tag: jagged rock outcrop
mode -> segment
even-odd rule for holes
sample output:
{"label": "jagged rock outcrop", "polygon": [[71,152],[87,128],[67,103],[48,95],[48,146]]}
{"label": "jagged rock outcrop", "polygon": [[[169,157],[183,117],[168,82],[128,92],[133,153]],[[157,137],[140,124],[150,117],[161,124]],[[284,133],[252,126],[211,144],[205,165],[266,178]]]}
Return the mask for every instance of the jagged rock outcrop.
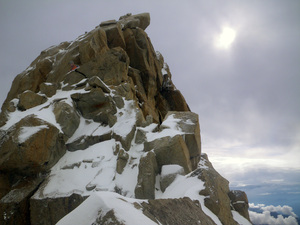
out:
{"label": "jagged rock outcrop", "polygon": [[[127,224],[118,212],[122,211],[123,215],[127,215],[131,209],[135,212],[142,213],[143,222],[138,224],[199,224],[237,224],[230,210],[235,210],[249,220],[247,209],[248,203],[243,193],[244,204],[237,193],[229,191],[228,182],[215,171],[205,155],[201,155],[201,141],[198,115],[192,112],[181,93],[172,82],[170,70],[162,55],[155,51],[145,30],[150,23],[150,15],[146,13],[135,15],[128,14],[117,20],[111,20],[103,22],[93,30],[84,34],[71,42],[62,42],[43,51],[31,64],[27,69],[16,77],[1,109],[0,120],[0,224],[17,224],[21,221],[25,224],[55,224],[61,219],[60,224],[70,224],[71,211],[78,207],[78,216],[82,212],[94,201],[100,205],[93,215],[81,224],[102,224],[111,220],[116,224]],[[120,209],[114,202],[123,203],[125,208]],[[70,69],[70,62],[77,65],[77,69]],[[98,196],[93,200],[90,196]]]}
{"label": "jagged rock outcrop", "polygon": [[242,191],[238,190],[231,190],[228,194],[229,197],[231,201],[231,204],[234,210],[241,214],[244,217],[250,221],[248,209],[249,209],[248,199],[246,193]]}

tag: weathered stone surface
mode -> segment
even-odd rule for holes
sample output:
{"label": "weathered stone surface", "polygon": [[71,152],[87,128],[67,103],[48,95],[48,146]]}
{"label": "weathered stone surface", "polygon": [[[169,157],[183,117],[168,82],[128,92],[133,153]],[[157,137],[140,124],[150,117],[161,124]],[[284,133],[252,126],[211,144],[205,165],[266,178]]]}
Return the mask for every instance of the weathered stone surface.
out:
{"label": "weathered stone surface", "polygon": [[65,152],[65,144],[63,138],[63,136],[56,127],[40,119],[35,118],[33,115],[29,115],[17,123],[7,131],[5,135],[1,137],[0,154],[0,170],[7,171],[16,171],[21,174],[37,174],[37,173],[49,170]]}
{"label": "weathered stone surface", "polygon": [[200,203],[192,201],[190,198],[184,197],[186,198],[174,199],[165,199],[149,200],[148,203],[146,202],[141,203],[142,209],[144,214],[155,222],[159,224],[164,224],[181,225],[185,224],[192,225],[198,225],[200,220],[202,225],[215,225],[212,219],[208,216],[202,211]]}
{"label": "weathered stone surface", "polygon": [[192,170],[196,169],[200,160],[201,152],[201,143],[200,130],[199,119],[197,114],[192,112],[183,112],[169,111],[165,117],[164,122],[169,116],[173,116],[176,119],[180,120],[177,125],[181,130],[184,133],[183,138],[185,141],[189,151],[191,163],[192,165]]}
{"label": "weathered stone surface", "polygon": [[135,197],[139,199],[154,199],[155,197],[155,182],[156,176],[158,173],[158,167],[155,155],[153,152],[148,152],[144,158],[143,156],[140,160],[139,168],[138,181],[137,185],[135,189]]}
{"label": "weathered stone surface", "polygon": [[100,26],[105,30],[107,38],[107,43],[110,48],[119,47],[125,49],[125,42],[122,30],[121,25],[120,23],[107,23],[105,24],[101,24]]}
{"label": "weathered stone surface", "polygon": [[26,91],[19,95],[19,101],[18,106],[19,110],[23,111],[34,107],[44,103],[47,101],[47,98],[38,94],[35,93],[31,91]]}
{"label": "weathered stone surface", "polygon": [[105,32],[102,28],[96,28],[94,31],[90,32],[86,38],[84,40],[80,41],[78,45],[79,49],[78,48],[80,58],[80,62],[82,65],[90,61],[96,57],[104,53],[108,50],[106,33]]}
{"label": "weathered stone surface", "polygon": [[40,224],[47,225],[52,225],[57,223],[60,219],[73,210],[83,202],[87,197],[76,194],[71,194],[70,196],[62,197],[58,197],[53,199],[51,198],[41,198],[41,199],[33,197],[30,200],[30,214],[31,224],[35,224],[36,225]]}
{"label": "weathered stone surface", "polygon": [[59,101],[54,104],[54,107],[53,112],[55,116],[57,123],[59,123],[61,127],[62,130],[67,137],[71,137],[74,133],[78,127],[80,122],[80,118],[73,106],[71,106],[67,103],[63,101]]}
{"label": "weathered stone surface", "polygon": [[203,163],[203,167],[195,170],[190,176],[196,176],[204,182],[205,189],[201,190],[199,194],[201,195],[208,196],[204,200],[205,206],[211,210],[215,215],[217,215],[220,220],[223,224],[230,224],[234,225],[238,223],[233,219],[231,212],[230,204],[230,200],[228,196],[229,190],[229,182],[224,178],[214,169],[212,165],[209,161],[206,154],[202,154],[201,157],[202,157],[201,162]]}
{"label": "weathered stone surface", "polygon": [[75,103],[77,108],[80,112],[82,116],[88,119],[92,119],[96,122],[100,122],[106,125],[112,126],[116,122],[116,118],[114,114],[118,111],[117,110],[115,104],[113,100],[110,96],[106,96],[101,88],[96,88],[87,93],[78,93],[71,95],[71,97]]}
{"label": "weathered stone surface", "polygon": [[233,206],[234,210],[240,213],[240,215],[241,215],[250,221],[249,214],[248,208],[249,210],[248,199],[246,193],[242,191],[238,190],[231,190],[228,194],[229,197],[231,201],[231,205]]}
{"label": "weathered stone surface", "polygon": [[[174,181],[178,174],[179,175],[185,175],[185,173],[183,167],[179,166],[180,165],[176,165],[172,164],[174,165],[166,165],[162,166],[161,172],[160,185],[162,191],[164,192],[167,187]],[[168,172],[168,170],[171,170],[171,172]]]}
{"label": "weathered stone surface", "polygon": [[144,149],[145,151],[149,151],[153,149],[155,153],[157,162],[160,169],[163,165],[176,164],[177,164],[183,167],[186,173],[188,173],[192,171],[192,167],[191,165],[189,151],[184,140],[182,136],[178,135],[177,135],[173,137],[165,137],[158,139],[155,140],[151,142],[145,142],[144,145]]}
{"label": "weathered stone surface", "polygon": [[127,73],[129,65],[129,59],[125,51],[121,47],[117,47],[109,50],[104,53],[93,60],[88,62],[81,66],[79,70],[83,73],[89,78],[93,76],[98,76],[105,84],[110,85],[118,85],[127,79]]}
{"label": "weathered stone surface", "polygon": [[30,225],[30,211],[28,207],[29,203],[29,199],[42,181],[44,179],[41,177],[32,179],[28,178],[22,181],[0,200],[0,224],[26,224]]}

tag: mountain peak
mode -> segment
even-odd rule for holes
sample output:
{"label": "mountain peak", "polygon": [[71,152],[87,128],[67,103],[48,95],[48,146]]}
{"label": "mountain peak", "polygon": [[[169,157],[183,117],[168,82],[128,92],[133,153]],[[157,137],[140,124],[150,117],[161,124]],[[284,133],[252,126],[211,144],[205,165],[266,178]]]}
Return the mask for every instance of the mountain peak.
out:
{"label": "mountain peak", "polygon": [[[172,82],[172,74],[162,55],[155,51],[145,30],[150,24],[149,12],[136,15],[127,14],[118,20],[110,20],[103,22],[93,30],[80,36],[72,42],[64,42],[45,50],[33,61],[29,67],[15,78],[2,108],[0,123],[0,202],[1,222],[5,224],[54,224],[61,220],[58,224],[68,224],[73,208],[80,215],[96,202],[98,214],[87,218],[84,223],[101,224],[110,220],[117,224],[123,224],[129,218],[120,216],[126,214],[126,207],[142,210],[143,220],[155,224],[161,223],[174,224],[174,218],[181,218],[180,225],[189,219],[189,213],[175,206],[190,207],[190,211],[200,215],[192,219],[190,224],[200,221],[204,224],[235,224],[244,217],[249,218],[246,210],[248,203],[245,199],[243,210],[238,210],[242,215],[231,212],[230,200],[228,182],[215,171],[207,157],[201,153],[200,127],[198,115],[192,112],[181,93]],[[167,206],[178,213],[177,217],[169,216],[165,219],[154,211]],[[107,203],[121,200],[124,202],[124,209]],[[163,198],[171,198],[167,202]]]}

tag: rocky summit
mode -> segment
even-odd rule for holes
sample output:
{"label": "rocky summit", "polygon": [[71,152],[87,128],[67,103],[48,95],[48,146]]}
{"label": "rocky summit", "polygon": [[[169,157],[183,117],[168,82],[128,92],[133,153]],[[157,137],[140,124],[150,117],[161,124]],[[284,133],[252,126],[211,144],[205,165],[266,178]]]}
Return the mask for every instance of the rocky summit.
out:
{"label": "rocky summit", "polygon": [[100,23],[95,29],[80,36],[74,41],[61,43],[45,50],[32,62],[30,66],[15,78],[6,99],[1,108],[0,131],[0,224],[58,224],[62,225],[79,224],[181,224],[222,224],[226,225],[249,224],[248,203],[246,193],[239,191],[229,190],[229,182],[214,169],[207,156],[201,152],[200,128],[198,115],[192,112],[180,91],[173,85],[171,72],[162,55],[154,49],[145,30],[150,24],[149,12],[136,15],[127,14],[118,20],[110,20]]}

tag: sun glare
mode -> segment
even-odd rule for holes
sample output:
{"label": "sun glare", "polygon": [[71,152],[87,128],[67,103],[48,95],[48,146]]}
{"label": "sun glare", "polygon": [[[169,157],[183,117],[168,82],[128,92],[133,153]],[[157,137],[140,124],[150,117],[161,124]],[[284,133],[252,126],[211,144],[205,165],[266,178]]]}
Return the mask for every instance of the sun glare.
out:
{"label": "sun glare", "polygon": [[233,29],[229,27],[223,27],[222,31],[218,36],[216,39],[215,43],[216,47],[226,49],[228,49],[234,41],[236,36],[236,31]]}

